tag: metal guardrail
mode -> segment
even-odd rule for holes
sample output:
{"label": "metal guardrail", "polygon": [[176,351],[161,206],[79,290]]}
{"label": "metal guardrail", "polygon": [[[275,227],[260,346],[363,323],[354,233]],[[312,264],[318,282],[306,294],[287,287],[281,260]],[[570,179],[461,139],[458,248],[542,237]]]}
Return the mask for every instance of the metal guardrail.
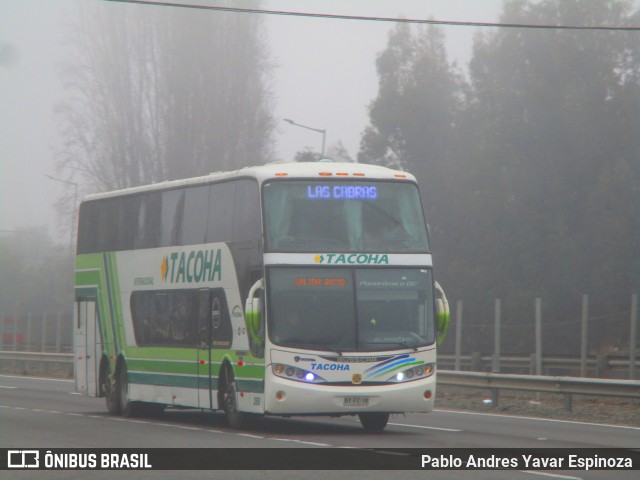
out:
{"label": "metal guardrail", "polygon": [[0,351],[0,372],[5,372],[27,374],[45,374],[55,376],[72,377],[74,372],[74,354],[70,353],[25,352],[15,351]]}
{"label": "metal guardrail", "polygon": [[[438,384],[452,386],[490,389],[494,406],[498,404],[500,389],[561,394],[565,395],[565,408],[571,410],[572,395],[605,396],[628,398],[640,400],[640,380],[618,380],[557,376],[543,376],[442,370],[438,370]],[[73,375],[73,353],[55,353],[0,351],[0,369],[5,371],[8,366],[22,373],[32,373],[31,365],[41,365],[36,370],[51,373],[52,367],[65,372],[68,377]]]}
{"label": "metal guardrail", "polygon": [[497,406],[499,402],[499,389],[563,394],[565,396],[564,405],[566,410],[571,410],[572,404],[572,395],[576,394],[580,395],[622,397],[640,400],[640,381],[634,380],[620,380],[598,379],[575,377],[542,376],[456,371],[438,370],[438,384],[443,385],[489,389],[492,393],[492,405]]}
{"label": "metal guardrail", "polygon": [[[470,354],[461,355],[457,359],[461,369],[475,371],[491,371],[497,363],[503,369],[515,370],[519,373],[526,373],[533,374],[535,370],[535,354],[525,355],[501,355],[498,359],[493,355],[484,355],[477,352]],[[630,369],[630,361],[628,356],[613,354],[600,354],[596,355],[589,355],[586,359],[586,368],[596,377],[600,377],[605,374],[614,372],[619,375],[627,375]],[[542,366],[544,371],[548,373],[554,370],[570,370],[579,371],[582,361],[579,356],[568,355],[542,356]],[[456,364],[456,355],[438,353],[438,365],[447,367],[453,370]],[[636,364],[640,365],[640,357],[637,357]]]}

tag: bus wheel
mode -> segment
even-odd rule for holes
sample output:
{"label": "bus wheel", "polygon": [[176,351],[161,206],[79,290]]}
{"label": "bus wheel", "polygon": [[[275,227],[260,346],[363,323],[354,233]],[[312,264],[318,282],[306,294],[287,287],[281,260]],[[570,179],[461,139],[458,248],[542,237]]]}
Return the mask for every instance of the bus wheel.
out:
{"label": "bus wheel", "polygon": [[389,413],[361,413],[359,415],[360,421],[364,429],[368,431],[382,431],[386,426],[388,422],[389,417]]}
{"label": "bus wheel", "polygon": [[133,402],[129,400],[129,393],[128,374],[126,364],[123,360],[117,368],[116,394],[121,410],[122,415],[128,417],[132,417],[140,415],[140,407],[138,402]]}
{"label": "bus wheel", "polygon": [[237,402],[237,396],[236,385],[234,377],[230,367],[227,365],[224,369],[223,382],[221,386],[222,405],[229,426],[234,429],[240,429],[248,423],[248,414],[238,411]]}
{"label": "bus wheel", "polygon": [[100,393],[105,396],[107,410],[110,415],[120,415],[122,411],[119,396],[117,392],[116,384],[109,372],[108,362],[105,369],[104,364],[102,369],[101,367],[100,382]]}

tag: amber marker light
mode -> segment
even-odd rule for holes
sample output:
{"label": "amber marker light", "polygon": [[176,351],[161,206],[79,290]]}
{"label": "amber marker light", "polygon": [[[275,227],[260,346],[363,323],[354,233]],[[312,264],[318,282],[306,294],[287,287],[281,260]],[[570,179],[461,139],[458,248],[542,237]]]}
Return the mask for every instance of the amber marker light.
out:
{"label": "amber marker light", "polygon": [[332,176],[332,173],[330,172],[320,172],[319,175],[322,176]]}
{"label": "amber marker light", "polygon": [[277,172],[279,173],[275,173],[276,178],[277,177],[281,177],[288,176],[288,173],[282,172]]}

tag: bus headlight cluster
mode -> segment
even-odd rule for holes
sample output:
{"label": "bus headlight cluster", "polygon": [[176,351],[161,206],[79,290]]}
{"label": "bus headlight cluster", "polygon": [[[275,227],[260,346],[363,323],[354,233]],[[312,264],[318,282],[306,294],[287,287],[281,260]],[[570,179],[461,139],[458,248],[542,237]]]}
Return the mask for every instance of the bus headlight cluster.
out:
{"label": "bus headlight cluster", "polygon": [[397,383],[410,381],[417,380],[428,377],[432,375],[434,370],[434,364],[425,364],[417,366],[404,370],[393,375],[388,381]]}
{"label": "bus headlight cluster", "polygon": [[308,383],[322,383],[327,381],[313,372],[312,372],[288,365],[280,364],[272,364],[272,372],[277,376],[288,379]]}

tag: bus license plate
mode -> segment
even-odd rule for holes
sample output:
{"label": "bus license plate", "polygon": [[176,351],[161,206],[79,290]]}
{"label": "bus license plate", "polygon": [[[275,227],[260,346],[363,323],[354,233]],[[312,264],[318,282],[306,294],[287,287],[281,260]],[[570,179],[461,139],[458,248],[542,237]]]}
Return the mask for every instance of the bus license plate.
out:
{"label": "bus license plate", "polygon": [[369,397],[345,397],[344,399],[343,406],[348,407],[364,407],[369,405]]}

